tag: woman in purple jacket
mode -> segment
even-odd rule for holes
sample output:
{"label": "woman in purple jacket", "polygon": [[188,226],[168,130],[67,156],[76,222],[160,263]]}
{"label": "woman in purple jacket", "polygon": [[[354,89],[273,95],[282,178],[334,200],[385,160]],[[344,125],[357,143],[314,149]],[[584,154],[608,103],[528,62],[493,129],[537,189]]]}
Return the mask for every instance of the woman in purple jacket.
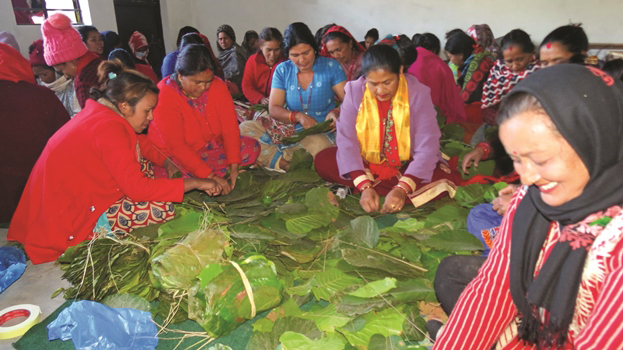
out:
{"label": "woman in purple jacket", "polygon": [[[445,164],[441,157],[439,140],[441,135],[436,119],[436,112],[433,105],[429,88],[418,82],[417,78],[403,73],[403,64],[397,51],[389,45],[375,45],[364,54],[362,66],[363,77],[346,84],[346,93],[337,124],[337,146],[323,151],[316,156],[315,167],[321,177],[328,181],[355,188],[362,193],[360,202],[363,209],[367,212],[391,213],[400,211],[408,200],[419,206],[448,192],[453,195],[460,177],[457,172],[452,172]],[[380,196],[386,196],[383,207],[380,206]]]}

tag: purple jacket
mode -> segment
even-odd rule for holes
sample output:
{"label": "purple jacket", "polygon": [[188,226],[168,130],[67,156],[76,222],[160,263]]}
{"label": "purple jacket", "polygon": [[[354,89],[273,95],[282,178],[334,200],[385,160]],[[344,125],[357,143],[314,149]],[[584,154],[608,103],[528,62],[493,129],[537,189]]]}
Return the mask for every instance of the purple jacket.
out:
{"label": "purple jacket", "polygon": [[[414,76],[406,74],[411,115],[410,133],[411,137],[411,160],[405,172],[426,182],[430,182],[437,163],[442,160],[439,141],[441,134],[436,118],[437,114],[432,102],[430,89],[418,81]],[[358,170],[364,171],[365,169],[355,126],[360,105],[362,101],[366,85],[365,76],[347,83],[345,89],[345,98],[341,106],[340,116],[337,123],[337,160],[340,176],[345,179],[349,179],[349,173]]]}

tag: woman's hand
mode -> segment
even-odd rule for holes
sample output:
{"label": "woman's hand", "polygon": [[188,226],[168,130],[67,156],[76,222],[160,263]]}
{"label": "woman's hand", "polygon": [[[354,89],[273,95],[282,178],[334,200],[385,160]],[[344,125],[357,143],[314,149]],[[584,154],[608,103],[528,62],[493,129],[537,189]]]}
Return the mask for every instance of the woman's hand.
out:
{"label": "woman's hand", "polygon": [[367,213],[374,212],[378,211],[380,206],[380,199],[377,193],[374,188],[370,187],[365,189],[362,194],[360,200],[360,204],[363,210],[367,212]]}
{"label": "woman's hand", "polygon": [[200,190],[206,192],[210,196],[215,196],[219,195],[222,191],[222,187],[213,179],[186,178],[188,179],[184,179],[184,191],[187,192],[191,190]]}
{"label": "woman's hand", "polygon": [[508,209],[512,198],[514,194],[520,186],[511,184],[498,192],[498,197],[493,200],[493,210],[498,211],[496,212],[502,217]]}
{"label": "woman's hand", "polygon": [[227,180],[221,177],[215,175],[212,179],[218,183],[218,184],[222,189],[222,194],[226,195],[230,193],[232,188]]}
{"label": "woman's hand", "polygon": [[266,97],[261,99],[259,104],[268,105],[269,103],[269,99],[270,98]]}
{"label": "woman's hand", "polygon": [[405,203],[406,199],[406,192],[399,188],[393,188],[386,197],[384,205],[381,211],[382,214],[393,213],[401,211]]}
{"label": "woman's hand", "polygon": [[334,110],[333,110],[329,112],[326,117],[326,120],[331,120],[332,122],[331,126],[332,128],[331,132],[336,130],[336,123],[339,116],[338,112]]}
{"label": "woman's hand", "polygon": [[175,174],[182,171],[169,159],[166,159],[163,165],[163,166],[167,172],[168,176],[168,179],[172,179],[174,174]]}
{"label": "woman's hand", "polygon": [[475,169],[476,168],[477,168],[479,163],[482,159],[485,153],[485,150],[479,147],[476,147],[476,148],[465,155],[462,162],[462,169],[465,174],[469,174],[469,171],[466,169],[473,165]]}
{"label": "woman's hand", "polygon": [[239,175],[238,164],[231,164],[230,167],[230,172],[229,183],[231,187],[232,191],[235,187],[236,183],[238,175]]}
{"label": "woman's hand", "polygon": [[304,127],[302,128],[307,129],[317,124],[316,120],[310,116],[301,112],[299,112],[295,114],[294,120],[298,123],[299,123]]}

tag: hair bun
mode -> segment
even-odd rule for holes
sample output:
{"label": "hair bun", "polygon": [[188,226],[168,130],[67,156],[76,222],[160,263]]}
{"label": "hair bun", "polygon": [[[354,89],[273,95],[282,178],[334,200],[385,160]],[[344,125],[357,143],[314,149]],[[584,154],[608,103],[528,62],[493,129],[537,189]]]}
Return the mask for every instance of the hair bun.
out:
{"label": "hair bun", "polygon": [[60,13],[55,13],[47,19],[47,21],[53,28],[61,30],[70,28],[71,26],[71,19],[65,15]]}

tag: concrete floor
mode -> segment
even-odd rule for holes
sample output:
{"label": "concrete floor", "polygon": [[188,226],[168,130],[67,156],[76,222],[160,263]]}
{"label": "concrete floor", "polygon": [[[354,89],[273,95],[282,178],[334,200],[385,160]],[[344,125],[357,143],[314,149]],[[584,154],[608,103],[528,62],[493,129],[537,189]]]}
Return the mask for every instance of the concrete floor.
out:
{"label": "concrete floor", "polygon": [[[62,272],[58,266],[53,262],[44,264],[34,265],[29,261],[23,275],[6,290],[0,296],[0,310],[18,304],[33,304],[39,306],[42,312],[41,321],[45,318],[60,306],[65,301],[61,294],[54,299],[49,298],[59,287],[69,287],[70,285],[67,281],[61,280]],[[10,345],[20,339],[18,338],[7,340],[0,340],[0,350],[9,349],[14,348]],[[0,229],[0,246],[4,246],[7,242],[6,237],[8,229]],[[42,349],[45,347],[42,343]]]}

